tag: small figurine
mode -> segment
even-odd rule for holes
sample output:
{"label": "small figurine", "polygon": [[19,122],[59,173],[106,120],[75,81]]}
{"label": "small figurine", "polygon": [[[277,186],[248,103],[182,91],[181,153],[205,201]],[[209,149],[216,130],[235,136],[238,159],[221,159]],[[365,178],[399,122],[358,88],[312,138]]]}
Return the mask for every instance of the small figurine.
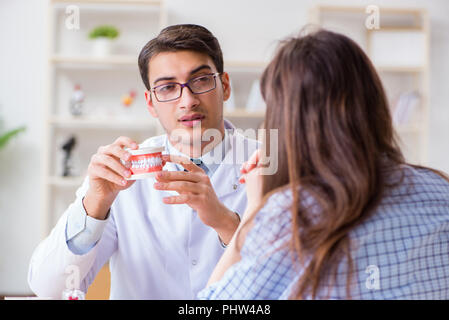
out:
{"label": "small figurine", "polygon": [[127,94],[123,95],[121,99],[122,103],[125,107],[130,107],[131,105],[134,101],[137,94],[136,91],[132,90]]}
{"label": "small figurine", "polygon": [[61,149],[64,151],[63,170],[63,175],[64,177],[71,176],[72,172],[73,166],[71,162],[71,153],[76,144],[76,139],[73,135],[62,145]]}
{"label": "small figurine", "polygon": [[78,83],[74,88],[71,99],[70,100],[70,113],[74,116],[80,116],[82,113],[83,106],[84,100],[84,93],[81,89],[81,87]]}

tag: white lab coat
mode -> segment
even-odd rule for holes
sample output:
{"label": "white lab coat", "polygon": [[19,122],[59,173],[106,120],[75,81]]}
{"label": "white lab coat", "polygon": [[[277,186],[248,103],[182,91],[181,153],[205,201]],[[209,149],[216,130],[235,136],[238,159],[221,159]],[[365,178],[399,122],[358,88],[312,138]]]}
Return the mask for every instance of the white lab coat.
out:
{"label": "white lab coat", "polygon": [[[30,287],[37,295],[59,299],[63,290],[70,286],[76,276],[75,272],[79,271],[80,289],[86,292],[99,270],[108,260],[111,273],[110,299],[194,299],[198,291],[204,288],[210,275],[224,250],[215,231],[201,222],[196,213],[188,205],[165,205],[161,199],[174,191],[157,191],[153,187],[155,180],[151,179],[138,180],[128,189],[120,192],[112,206],[109,218],[100,240],[88,253],[80,255],[74,254],[68,247],[66,241],[66,231],[67,215],[70,210],[83,210],[81,201],[88,187],[88,177],[77,191],[76,199],[61,217],[49,236],[40,243],[33,253],[29,267],[28,280]],[[249,140],[237,133],[230,135],[231,148],[211,178],[211,182],[220,201],[228,208],[242,215],[246,207],[246,195],[244,187],[238,183],[240,165],[256,150],[258,143],[254,140]],[[163,135],[149,139],[141,145],[167,144],[167,136]],[[165,170],[178,170],[174,163],[166,163]]]}

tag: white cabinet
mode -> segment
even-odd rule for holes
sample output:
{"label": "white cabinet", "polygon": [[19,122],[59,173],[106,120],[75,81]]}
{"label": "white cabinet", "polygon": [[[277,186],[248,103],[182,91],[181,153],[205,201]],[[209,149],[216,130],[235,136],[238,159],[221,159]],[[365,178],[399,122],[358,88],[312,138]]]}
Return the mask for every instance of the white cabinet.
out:
{"label": "white cabinet", "polygon": [[[166,12],[163,0],[109,0],[81,0],[75,1],[53,0],[49,1],[48,22],[48,65],[47,90],[45,106],[45,143],[43,164],[44,180],[44,198],[42,212],[42,232],[45,237],[59,217],[74,199],[76,188],[81,184],[91,157],[101,145],[108,144],[121,135],[127,135],[139,141],[161,132],[160,124],[147,113],[143,96],[145,89],[140,78],[137,62],[138,54],[147,41],[157,35],[162,27],[166,25]],[[111,25],[119,29],[119,37],[113,40],[110,53],[104,56],[95,55],[93,42],[88,36],[92,29],[102,25]],[[72,135],[77,140],[71,156],[71,176],[63,176],[64,158],[62,146]],[[84,94],[81,116],[74,116],[70,111],[70,100],[76,85],[80,86]],[[133,90],[138,96],[129,107],[125,107],[121,100]]]}
{"label": "white cabinet", "polygon": [[324,6],[316,6],[310,12],[310,21],[326,29],[345,34],[357,42],[372,60],[380,76],[388,98],[396,131],[399,135],[401,147],[408,162],[425,165],[427,158],[428,121],[429,105],[429,24],[427,11],[423,9],[414,9],[396,8],[383,6],[378,7],[379,27],[368,28],[366,24],[370,21],[374,12],[366,7]]}

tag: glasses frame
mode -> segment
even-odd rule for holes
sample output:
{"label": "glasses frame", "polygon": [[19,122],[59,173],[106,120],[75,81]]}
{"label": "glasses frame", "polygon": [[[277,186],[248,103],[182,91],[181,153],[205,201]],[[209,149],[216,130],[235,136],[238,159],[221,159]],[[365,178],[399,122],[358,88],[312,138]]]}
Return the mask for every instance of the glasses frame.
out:
{"label": "glasses frame", "polygon": [[[217,72],[215,73],[210,73],[202,75],[195,77],[184,83],[174,82],[170,82],[159,85],[151,89],[155,97],[158,102],[170,102],[179,99],[182,95],[183,88],[186,87],[189,89],[192,94],[197,95],[209,92],[215,89],[216,89],[217,85],[216,84],[216,80],[217,76],[221,75],[222,73]],[[166,100],[159,100],[159,99],[155,91],[158,88],[169,84],[173,84],[180,85],[181,87],[180,93],[178,97],[172,99]],[[189,85],[191,82],[201,77],[208,76],[212,74],[214,81],[214,87],[206,91],[199,93],[197,93],[193,92],[193,91]]]}

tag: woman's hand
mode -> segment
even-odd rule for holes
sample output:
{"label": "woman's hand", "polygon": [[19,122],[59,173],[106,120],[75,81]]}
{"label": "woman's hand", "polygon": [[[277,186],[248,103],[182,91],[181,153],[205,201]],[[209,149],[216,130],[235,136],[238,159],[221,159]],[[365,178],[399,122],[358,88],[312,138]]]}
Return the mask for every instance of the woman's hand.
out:
{"label": "woman's hand", "polygon": [[246,187],[247,197],[248,202],[247,207],[243,216],[242,221],[234,234],[226,250],[217,264],[208,282],[209,285],[220,280],[224,274],[230,267],[241,259],[240,252],[236,244],[237,238],[243,242],[246,237],[246,235],[252,226],[252,221],[246,222],[248,220],[256,214],[255,208],[260,204],[262,197],[262,179],[260,163],[261,150],[257,150],[252,155],[247,162],[242,165],[240,172],[242,175],[240,179],[240,183],[245,183]]}
{"label": "woman's hand", "polygon": [[239,181],[246,185],[246,190],[248,203],[246,213],[250,209],[254,208],[260,204],[262,197],[262,175],[261,173],[262,169],[260,166],[260,159],[262,150],[259,149],[254,152],[247,162],[243,164],[240,171],[242,175]]}

